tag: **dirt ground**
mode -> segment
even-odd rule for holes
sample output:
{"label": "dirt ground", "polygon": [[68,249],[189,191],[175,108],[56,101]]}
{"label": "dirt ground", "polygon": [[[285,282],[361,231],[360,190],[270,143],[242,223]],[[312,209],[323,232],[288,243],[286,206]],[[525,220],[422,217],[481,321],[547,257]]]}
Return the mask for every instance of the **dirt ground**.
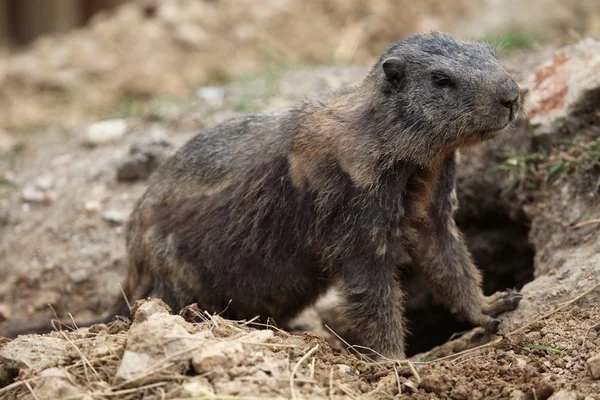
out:
{"label": "dirt ground", "polygon": [[[0,338],[0,398],[62,398],[85,399],[134,398],[267,398],[566,399],[600,399],[600,223],[600,197],[595,186],[600,177],[600,146],[594,150],[600,136],[597,106],[600,96],[598,44],[584,42],[582,54],[549,48],[504,56],[502,61],[521,83],[529,83],[533,100],[517,126],[498,139],[463,154],[458,179],[460,208],[457,219],[478,265],[484,270],[486,294],[509,287],[518,287],[525,296],[518,310],[502,316],[501,335],[489,338],[437,306],[408,259],[401,267],[407,296],[407,318],[412,333],[408,340],[411,361],[371,363],[356,356],[322,324],[329,322],[324,307],[309,310],[297,323],[311,326],[311,332],[285,332],[246,321],[229,321],[199,312],[205,322],[189,323],[189,316],[199,311],[192,308],[183,317],[171,315],[158,301],[140,304],[132,325],[124,320],[73,331],[66,330],[42,336],[27,336],[11,341]],[[213,87],[203,87],[184,99],[157,98],[120,104],[113,137],[97,138],[91,126],[69,130],[59,127],[29,130],[3,149],[0,164],[0,290],[0,331],[23,319],[60,317],[65,324],[90,320],[104,313],[120,294],[119,284],[126,270],[123,225],[146,184],[143,175],[201,129],[243,112],[285,107],[321,91],[358,82],[366,73],[363,67],[286,66]],[[569,86],[569,95],[560,102],[552,101],[563,86]],[[558,139],[584,147],[553,145]],[[589,75],[573,75],[589,68]]]}

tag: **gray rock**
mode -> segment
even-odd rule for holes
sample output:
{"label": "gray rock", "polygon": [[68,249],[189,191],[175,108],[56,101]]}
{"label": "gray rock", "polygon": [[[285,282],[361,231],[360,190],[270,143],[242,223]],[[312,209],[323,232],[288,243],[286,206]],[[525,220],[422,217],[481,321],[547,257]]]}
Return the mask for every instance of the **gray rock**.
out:
{"label": "gray rock", "polygon": [[600,379],[600,354],[596,354],[587,360],[587,366],[588,370],[593,378],[596,379]]}
{"label": "gray rock", "polygon": [[552,395],[548,400],[577,400],[579,397],[577,393],[572,391],[562,390],[560,390]]}
{"label": "gray rock", "polygon": [[150,141],[151,142],[140,143],[132,145],[128,153],[119,160],[117,164],[117,181],[133,181],[146,178],[163,162],[172,154],[173,146],[165,139]]}
{"label": "gray rock", "polygon": [[7,370],[17,371],[21,368],[36,371],[41,371],[47,368],[54,366],[64,355],[71,345],[67,341],[57,338],[28,335],[19,337],[6,345],[0,349],[0,359]]}

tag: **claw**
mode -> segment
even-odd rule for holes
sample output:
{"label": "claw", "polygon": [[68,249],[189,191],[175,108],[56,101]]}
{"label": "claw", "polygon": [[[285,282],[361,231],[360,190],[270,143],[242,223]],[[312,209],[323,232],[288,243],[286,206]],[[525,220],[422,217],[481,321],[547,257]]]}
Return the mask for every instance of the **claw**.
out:
{"label": "claw", "polygon": [[501,320],[497,319],[490,319],[490,320],[486,325],[485,329],[487,332],[494,333],[494,334],[498,332],[499,326],[501,322]]}

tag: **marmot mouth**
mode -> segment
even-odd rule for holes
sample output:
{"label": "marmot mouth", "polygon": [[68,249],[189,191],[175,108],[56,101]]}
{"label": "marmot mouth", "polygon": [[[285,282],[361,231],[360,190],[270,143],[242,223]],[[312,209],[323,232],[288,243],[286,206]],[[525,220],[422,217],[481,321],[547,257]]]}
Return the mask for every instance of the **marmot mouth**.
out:
{"label": "marmot mouth", "polygon": [[507,128],[510,124],[510,122],[507,123],[501,127],[489,129],[480,132],[481,136],[487,137],[491,137],[495,136],[499,134]]}

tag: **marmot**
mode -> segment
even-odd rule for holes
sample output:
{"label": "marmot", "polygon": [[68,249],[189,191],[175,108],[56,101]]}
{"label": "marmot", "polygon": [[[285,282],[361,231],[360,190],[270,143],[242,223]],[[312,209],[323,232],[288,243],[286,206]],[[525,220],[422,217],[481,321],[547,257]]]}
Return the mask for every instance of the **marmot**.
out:
{"label": "marmot", "polygon": [[[458,41],[447,34],[415,34],[391,45],[359,85],[309,99],[288,110],[254,113],[235,118],[197,134],[151,176],[149,187],[136,206],[125,229],[129,270],[123,289],[130,300],[151,297],[162,298],[175,312],[194,302],[202,309],[234,319],[271,318],[281,327],[333,285],[337,285],[344,300],[344,318],[354,326],[352,333],[359,343],[388,358],[404,358],[403,296],[393,251],[401,246],[423,271],[436,297],[458,315],[493,332],[499,327],[495,314],[516,308],[522,295],[509,291],[485,297],[481,288],[482,275],[474,264],[452,216],[457,204],[455,188],[456,151],[494,137],[513,121],[521,105],[521,90],[499,63],[490,45]],[[129,314],[123,302],[116,313]]]}

